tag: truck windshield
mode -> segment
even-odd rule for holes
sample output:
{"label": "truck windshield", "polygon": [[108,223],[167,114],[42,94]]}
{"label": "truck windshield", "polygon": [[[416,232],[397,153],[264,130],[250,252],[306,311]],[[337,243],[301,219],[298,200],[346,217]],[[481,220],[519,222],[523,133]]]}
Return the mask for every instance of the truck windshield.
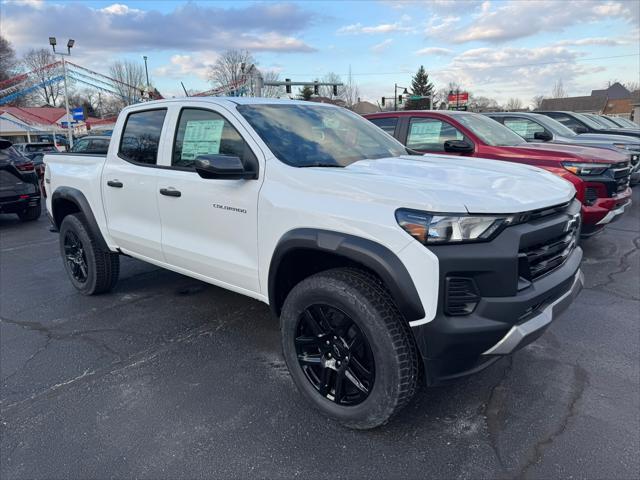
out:
{"label": "truck windshield", "polygon": [[585,124],[590,128],[595,129],[602,129],[604,125],[601,125],[585,115],[579,114],[581,113],[574,113],[576,112],[572,113],[577,119]]}
{"label": "truck windshield", "polygon": [[527,144],[525,140],[508,128],[494,120],[479,114],[461,114],[454,117],[457,121],[470,130],[482,140],[486,144],[492,146],[514,146]]}
{"label": "truck windshield", "polygon": [[398,142],[371,123],[358,115],[341,108],[312,105],[290,104],[286,105],[276,104],[240,105],[236,108],[249,123],[279,160],[289,165],[297,167],[321,166],[326,167],[345,167],[359,160],[392,157],[408,154],[407,150]]}

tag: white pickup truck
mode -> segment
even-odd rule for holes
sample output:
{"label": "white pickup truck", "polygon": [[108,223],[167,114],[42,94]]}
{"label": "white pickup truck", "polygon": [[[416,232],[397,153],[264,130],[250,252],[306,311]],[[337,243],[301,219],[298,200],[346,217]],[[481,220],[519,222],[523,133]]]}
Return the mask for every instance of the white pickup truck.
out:
{"label": "white pickup truck", "polygon": [[473,373],[536,339],[582,288],[579,205],[571,184],[538,168],[488,160],[416,155],[371,123],[340,107],[305,102],[247,98],[190,98],[145,103],[126,108],[120,113],[107,155],[46,154],[47,211],[59,234],[61,255],[73,286],[86,295],[108,292],[117,282],[121,253],[268,303],[281,322],[283,354],[294,381],[303,396],[328,416],[352,428],[372,428],[384,423],[410,400],[420,379],[431,385]]}

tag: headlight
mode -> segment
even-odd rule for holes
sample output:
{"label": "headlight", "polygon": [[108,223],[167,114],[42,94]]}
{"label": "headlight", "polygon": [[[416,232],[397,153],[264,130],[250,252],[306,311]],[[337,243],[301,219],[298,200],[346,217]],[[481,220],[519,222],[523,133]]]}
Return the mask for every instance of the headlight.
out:
{"label": "headlight", "polygon": [[396,220],[403,229],[422,244],[438,244],[487,241],[494,237],[501,229],[513,222],[514,216],[501,216],[445,215],[406,209],[397,209],[396,214]]}
{"label": "headlight", "polygon": [[582,176],[583,175],[599,175],[605,172],[610,166],[609,164],[585,163],[564,162],[562,164],[565,169],[576,175]]}
{"label": "headlight", "polygon": [[636,151],[640,151],[640,144],[626,143],[614,143],[613,145],[618,148],[627,150]]}

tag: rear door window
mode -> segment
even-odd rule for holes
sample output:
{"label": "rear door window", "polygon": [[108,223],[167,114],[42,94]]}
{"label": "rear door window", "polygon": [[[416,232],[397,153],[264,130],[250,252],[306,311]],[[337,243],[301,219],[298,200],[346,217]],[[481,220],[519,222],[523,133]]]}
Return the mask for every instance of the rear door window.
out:
{"label": "rear door window", "polygon": [[547,115],[558,121],[574,131],[578,127],[583,127],[582,123],[579,122],[575,119],[565,114],[557,113],[552,113]]}
{"label": "rear door window", "polygon": [[166,109],[154,110],[135,112],[128,115],[123,131],[119,149],[119,156],[125,160],[139,164],[156,165],[160,139],[166,113]]}
{"label": "rear door window", "polygon": [[528,141],[532,141],[535,140],[535,133],[540,132],[544,132],[545,128],[539,124],[529,119],[513,117],[504,118],[504,125]]}
{"label": "rear door window", "polygon": [[388,117],[386,118],[377,118],[369,119],[371,122],[389,134],[395,136],[396,129],[398,124],[398,117]]}
{"label": "rear door window", "polygon": [[452,125],[439,119],[413,117],[410,122],[406,145],[409,148],[420,151],[428,151],[443,152],[445,140],[464,140],[464,135]]}

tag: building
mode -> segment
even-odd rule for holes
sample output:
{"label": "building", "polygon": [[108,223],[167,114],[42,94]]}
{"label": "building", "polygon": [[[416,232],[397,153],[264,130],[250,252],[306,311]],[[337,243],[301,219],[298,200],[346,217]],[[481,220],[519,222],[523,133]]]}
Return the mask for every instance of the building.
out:
{"label": "building", "polygon": [[[43,137],[51,139],[53,134],[57,133],[58,137],[66,135],[68,119],[64,108],[48,107],[28,107],[0,106],[0,136],[16,143],[38,141]],[[103,122],[99,119],[90,117],[83,121],[77,121],[71,120],[75,135],[81,135],[86,134],[93,123]]]}
{"label": "building", "polygon": [[380,108],[376,105],[370,102],[366,101],[359,101],[350,109],[358,114],[362,115],[379,112]]}
{"label": "building", "polygon": [[581,96],[577,97],[571,97],[543,99],[538,110],[547,111],[570,111],[580,113],[588,113],[601,114],[607,103],[607,97],[597,96]]}
{"label": "building", "polygon": [[596,90],[592,90],[591,95],[593,97],[605,97],[611,100],[615,100],[626,99],[630,97],[631,93],[628,89],[618,82],[615,82],[606,89]]}

